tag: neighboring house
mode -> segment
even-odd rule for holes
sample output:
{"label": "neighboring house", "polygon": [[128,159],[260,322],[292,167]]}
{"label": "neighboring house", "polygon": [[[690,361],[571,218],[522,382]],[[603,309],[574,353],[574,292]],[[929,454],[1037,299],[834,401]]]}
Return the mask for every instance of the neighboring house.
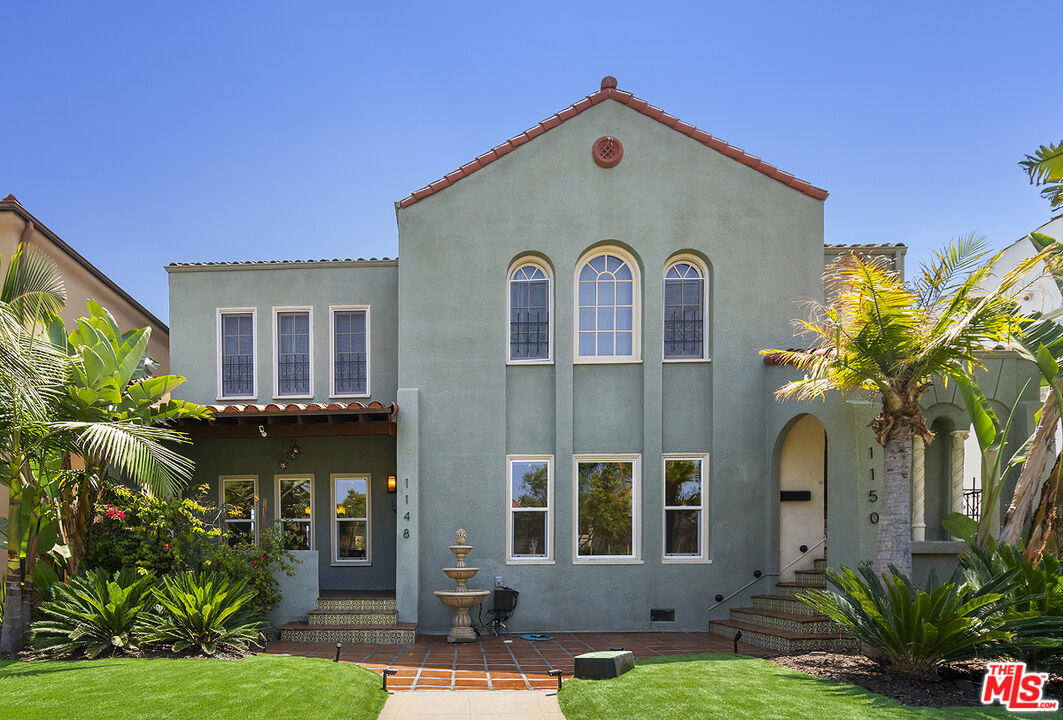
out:
{"label": "neighboring house", "polygon": [[[158,374],[169,373],[169,331],[167,326],[153,314],[23,207],[12,193],[0,200],[0,257],[9,260],[20,243],[27,243],[40,249],[55,262],[64,281],[68,300],[61,316],[68,327],[87,313],[85,302],[92,298],[109,310],[123,330],[150,326],[152,332],[148,350],[149,356],[159,364]],[[8,492],[6,487],[0,485],[0,517],[8,517]]]}
{"label": "neighboring house", "polygon": [[[190,379],[175,395],[217,406],[214,422],[185,424],[195,437],[196,479],[233,507],[229,527],[252,534],[277,521],[296,531],[304,563],[294,581],[283,578],[286,600],[277,622],[336,605],[336,593],[374,590],[405,624],[373,626],[372,640],[409,640],[413,631],[444,632],[452,616],[431,591],[453,587],[441,568],[454,565],[449,546],[458,527],[468,531],[475,588],[490,588],[496,578],[521,592],[513,630],[700,630],[713,618],[753,601],[775,612],[791,601],[770,594],[779,570],[812,572],[816,558],[853,566],[873,555],[883,456],[868,426],[874,407],[830,397],[825,403],[777,403],[772,393],[795,374],[758,354],[761,349],[796,345],[792,322],[809,299],[822,299],[824,262],[845,249],[888,255],[903,270],[904,246],[823,247],[823,204],[827,193],[637,99],[606,78],[594,93],[397,203],[400,259],[174,264],[169,269],[174,369]],[[939,521],[953,506],[953,467],[963,468],[963,447],[948,433],[967,424],[953,384],[927,395],[926,413],[945,439],[925,451],[921,539],[914,547],[917,572],[954,563],[960,543],[948,539]],[[989,353],[990,395],[1003,403],[1024,402],[1014,434],[1028,433],[1037,404],[1036,388],[1017,398],[1031,372],[1008,352]],[[365,640],[365,635],[295,623],[284,630],[291,639]],[[789,642],[765,629],[745,635],[765,644]],[[724,635],[747,626],[738,620],[713,626]]]}
{"label": "neighboring house", "polygon": [[[1058,319],[1063,315],[1063,295],[1060,278],[1055,278],[1047,274],[1031,274],[1028,278],[1028,284],[1020,297],[1020,308],[1027,313],[1039,312],[1044,315]],[[990,277],[998,282],[1000,277],[1023,261],[1038,254],[1044,247],[1033,239],[1033,233],[1050,237],[1059,242],[1063,242],[1063,214],[1052,219],[1004,249],[995,266],[995,270]]]}

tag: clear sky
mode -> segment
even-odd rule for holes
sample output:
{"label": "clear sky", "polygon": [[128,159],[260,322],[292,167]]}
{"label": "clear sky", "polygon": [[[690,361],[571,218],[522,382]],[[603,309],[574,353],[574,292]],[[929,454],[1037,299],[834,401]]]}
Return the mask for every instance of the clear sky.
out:
{"label": "clear sky", "polygon": [[619,87],[832,193],[826,202],[826,243],[905,242],[911,267],[953,236],[978,231],[1001,247],[1049,219],[1049,209],[1015,163],[1040,144],[1063,140],[1063,106],[1058,49],[1042,31],[1060,22],[1057,2],[521,3],[197,2],[7,2],[0,8],[2,89],[0,96],[0,196],[13,192],[23,205],[163,319],[168,316],[165,264],[174,261],[393,256],[398,252],[394,202],[593,91],[604,74],[617,76]]}

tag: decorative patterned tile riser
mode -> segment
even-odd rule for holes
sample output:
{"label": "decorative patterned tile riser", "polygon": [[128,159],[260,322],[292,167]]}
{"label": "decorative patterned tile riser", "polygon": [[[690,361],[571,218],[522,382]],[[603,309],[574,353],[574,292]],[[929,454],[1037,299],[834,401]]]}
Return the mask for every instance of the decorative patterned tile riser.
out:
{"label": "decorative patterned tile riser", "polygon": [[789,598],[776,598],[754,597],[752,600],[752,607],[756,609],[795,614],[810,615],[817,614],[814,610],[795,599]]}
{"label": "decorative patterned tile riser", "polygon": [[776,589],[776,593],[784,597],[791,598],[806,591],[811,588],[803,587],[797,587],[781,585],[777,585]]}
{"label": "decorative patterned tile riser", "polygon": [[396,602],[394,598],[319,598],[317,609],[323,611],[350,612],[354,613],[363,612],[387,612],[396,610]]}
{"label": "decorative patterned tile riser", "polygon": [[[782,637],[747,630],[743,630],[743,634],[740,641],[739,652],[743,643],[757,647],[773,650],[783,653],[795,653],[817,651],[850,651],[859,649],[859,642],[851,638],[834,638],[798,639],[792,640]],[[732,640],[737,629],[732,627],[710,623],[710,632]]]}
{"label": "decorative patterned tile riser", "polygon": [[770,629],[781,630],[793,633],[819,634],[840,633],[841,627],[832,621],[800,622],[778,617],[744,613],[738,610],[732,610],[731,617],[733,621]]}
{"label": "decorative patterned tile riser", "polygon": [[817,586],[817,587],[826,588],[826,579],[824,573],[813,571],[797,571],[795,574],[795,581],[798,583]]}
{"label": "decorative patterned tile riser", "polygon": [[814,562],[814,570],[823,572],[827,567],[827,559],[816,559]]}
{"label": "decorative patterned tile riser", "polygon": [[358,627],[375,626],[394,626],[398,620],[395,613],[353,613],[335,614],[331,613],[326,615],[310,613],[307,618],[307,624],[314,625],[349,625]]}
{"label": "decorative patterned tile riser", "polygon": [[414,644],[416,634],[414,630],[344,629],[285,630],[281,629],[281,641],[304,642],[350,643],[373,644]]}

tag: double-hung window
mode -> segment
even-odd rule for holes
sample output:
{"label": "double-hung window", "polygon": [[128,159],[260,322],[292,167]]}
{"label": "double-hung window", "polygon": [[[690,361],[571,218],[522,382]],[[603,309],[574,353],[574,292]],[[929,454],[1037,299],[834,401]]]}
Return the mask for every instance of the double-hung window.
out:
{"label": "double-hung window", "polygon": [[553,555],[552,540],[552,456],[543,455],[513,456],[507,458],[507,491],[509,536],[507,555],[509,561],[524,562],[549,561]]}
{"label": "double-hung window", "polygon": [[221,494],[222,526],[226,540],[231,545],[246,543],[255,543],[257,539],[257,476],[222,476],[219,480]]}
{"label": "double-hung window", "polygon": [[219,398],[233,398],[250,399],[256,397],[255,378],[255,310],[246,310],[220,310],[218,314],[219,360]]}
{"label": "double-hung window", "polygon": [[511,273],[509,283],[509,361],[516,363],[549,361],[552,357],[550,320],[552,297],[550,286],[550,277],[546,268],[537,262],[526,262],[521,264]]}
{"label": "double-hung window", "polygon": [[332,534],[333,540],[333,564],[368,564],[370,560],[370,476],[358,474],[333,474],[331,478],[332,482],[332,499],[334,510]]}
{"label": "double-hung window", "polygon": [[277,476],[277,519],[281,526],[285,548],[291,550],[313,550],[312,520],[313,476]]}
{"label": "double-hung window", "polygon": [[618,249],[595,253],[577,265],[576,289],[576,360],[587,362],[630,362],[639,358],[639,288],[637,267],[632,259]]}
{"label": "double-hung window", "polygon": [[332,365],[331,392],[332,397],[369,396],[369,307],[331,307],[331,361]]}
{"label": "double-hung window", "polygon": [[607,456],[592,456],[578,455],[574,457],[575,473],[574,491],[576,511],[574,515],[575,533],[575,562],[640,562],[639,532],[639,455]]}
{"label": "double-hung window", "polygon": [[707,559],[707,537],[705,527],[707,490],[706,455],[666,455],[663,459],[664,481],[664,556],[666,561],[699,560]]}
{"label": "double-hung window", "polygon": [[671,264],[666,271],[664,283],[664,360],[706,360],[707,345],[705,335],[705,278],[699,265],[685,259]]}
{"label": "double-hung window", "polygon": [[275,309],[275,336],[276,340],[275,365],[275,397],[308,397],[312,395],[312,362],[311,337],[312,311],[308,309],[285,309]]}

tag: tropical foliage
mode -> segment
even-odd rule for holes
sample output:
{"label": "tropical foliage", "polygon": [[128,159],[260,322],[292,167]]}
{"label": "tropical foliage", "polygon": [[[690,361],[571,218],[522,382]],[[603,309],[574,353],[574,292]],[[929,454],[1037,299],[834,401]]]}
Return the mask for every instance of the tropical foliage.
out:
{"label": "tropical foliage", "polygon": [[1009,639],[1012,635],[1002,627],[1009,617],[1006,611],[1012,603],[1007,597],[1014,575],[1010,573],[999,575],[973,591],[964,584],[958,574],[940,584],[932,573],[925,590],[920,589],[893,567],[889,573],[878,574],[868,566],[861,566],[858,573],[844,566],[838,571],[827,569],[827,579],[838,591],[809,590],[797,598],[817,612],[833,619],[861,641],[881,651],[898,673],[922,676],[936,676],[939,667],[946,662],[973,656],[989,646]]}
{"label": "tropical foliage", "polygon": [[161,586],[154,591],[156,606],[142,614],[141,627],[144,642],[165,644],[177,653],[196,648],[208,656],[223,650],[245,651],[249,644],[259,644],[261,624],[254,617],[250,604],[256,593],[242,580],[231,580],[224,575],[213,573],[188,572],[163,578]]}
{"label": "tropical foliage", "polygon": [[1055,144],[1042,145],[1032,154],[1027,155],[1019,164],[1028,174],[1031,184],[1044,186],[1041,191],[1042,196],[1050,201],[1052,208],[1063,207],[1063,141]]}
{"label": "tropical foliage", "polygon": [[58,655],[72,655],[83,654],[92,659],[104,653],[112,654],[137,649],[135,630],[140,612],[152,598],[153,577],[149,574],[139,574],[131,570],[120,571],[112,576],[103,570],[93,570],[83,576],[74,578],[67,584],[59,584],[54,589],[54,599],[41,605],[39,610],[47,619],[33,623],[31,633],[31,641],[35,649]]}
{"label": "tropical foliage", "polygon": [[991,272],[997,256],[989,259],[983,240],[967,236],[938,253],[913,282],[907,283],[885,259],[853,253],[840,256],[825,275],[827,304],[814,303],[808,318],[798,324],[811,338],[811,347],[804,350],[764,350],[778,362],[795,366],[805,377],[787,383],[775,393],[778,398],[805,400],[824,397],[829,391],[880,399],[879,412],[870,425],[884,449],[885,475],[875,565],[880,572],[895,564],[906,577],[911,574],[910,468],[912,435],[920,435],[927,443],[933,440],[919,404],[936,379],[969,378],[973,369],[982,366],[977,354],[981,348],[1012,336],[1020,327],[1014,312],[1014,297],[1025,277],[1045,260],[1046,252],[1023,262],[993,285]]}

